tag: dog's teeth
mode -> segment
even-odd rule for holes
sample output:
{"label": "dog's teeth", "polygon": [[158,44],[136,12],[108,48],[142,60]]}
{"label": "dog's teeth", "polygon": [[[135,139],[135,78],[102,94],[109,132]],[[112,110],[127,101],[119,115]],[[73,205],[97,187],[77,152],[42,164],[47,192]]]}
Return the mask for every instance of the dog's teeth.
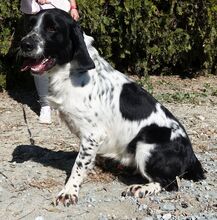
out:
{"label": "dog's teeth", "polygon": [[49,59],[44,59],[42,63],[43,64],[47,62],[48,60]]}

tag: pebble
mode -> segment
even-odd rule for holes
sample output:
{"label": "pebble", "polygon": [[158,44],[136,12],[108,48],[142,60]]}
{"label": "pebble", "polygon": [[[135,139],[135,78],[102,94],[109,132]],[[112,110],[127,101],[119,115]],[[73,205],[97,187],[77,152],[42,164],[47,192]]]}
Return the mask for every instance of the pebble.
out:
{"label": "pebble", "polygon": [[205,117],[201,115],[199,115],[195,117],[202,121],[206,120],[205,119]]}
{"label": "pebble", "polygon": [[147,209],[149,207],[145,204],[140,204],[138,208],[139,211],[142,211]]}
{"label": "pebble", "polygon": [[113,200],[111,198],[105,197],[104,200],[106,202],[111,202]]}
{"label": "pebble", "polygon": [[167,220],[171,219],[172,215],[169,213],[165,214],[162,216],[162,218],[163,220]]}
{"label": "pebble", "polygon": [[45,220],[43,216],[38,216],[34,219],[37,220]]}
{"label": "pebble", "polygon": [[159,204],[161,202],[159,197],[155,197],[157,196],[153,197],[150,197],[150,201],[151,201],[155,202]]}
{"label": "pebble", "polygon": [[161,205],[161,210],[164,211],[174,211],[176,208],[174,204],[170,203],[166,203]]}
{"label": "pebble", "polygon": [[150,216],[151,217],[145,217],[141,220],[154,220],[154,218]]}
{"label": "pebble", "polygon": [[94,197],[88,196],[85,198],[86,202],[91,203],[97,202],[96,201],[96,199]]}
{"label": "pebble", "polygon": [[186,208],[188,208],[188,204],[186,202],[182,201],[181,203],[181,207],[185,209]]}
{"label": "pebble", "polygon": [[100,214],[100,215],[98,219],[99,220],[108,220],[107,216],[101,213]]}
{"label": "pebble", "polygon": [[123,196],[119,198],[119,201],[122,202],[126,200],[126,197],[123,197]]}

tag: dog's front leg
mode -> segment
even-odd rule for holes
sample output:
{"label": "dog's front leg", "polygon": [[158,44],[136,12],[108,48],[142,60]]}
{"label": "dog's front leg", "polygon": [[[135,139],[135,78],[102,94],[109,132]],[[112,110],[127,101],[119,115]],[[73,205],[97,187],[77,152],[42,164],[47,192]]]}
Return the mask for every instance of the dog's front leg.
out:
{"label": "dog's front leg", "polygon": [[65,205],[68,206],[71,204],[76,204],[78,200],[78,195],[81,183],[86,175],[88,170],[92,169],[95,160],[97,149],[98,151],[98,143],[95,139],[91,138],[84,138],[81,142],[80,149],[74,165],[70,176],[64,188],[58,195],[56,201],[57,206],[59,202],[61,202]]}

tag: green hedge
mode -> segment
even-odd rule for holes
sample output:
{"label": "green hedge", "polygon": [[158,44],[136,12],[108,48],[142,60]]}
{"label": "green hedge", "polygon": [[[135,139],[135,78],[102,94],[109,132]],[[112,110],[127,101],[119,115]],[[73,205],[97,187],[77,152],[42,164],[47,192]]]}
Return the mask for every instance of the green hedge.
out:
{"label": "green hedge", "polygon": [[150,1],[144,0],[128,0],[92,1],[90,4],[88,0],[80,0],[79,3],[82,14],[82,23],[87,32],[94,36],[101,53],[112,61],[118,67],[138,74],[170,72],[179,73],[203,70],[214,73],[216,72],[217,38],[217,0],[154,0]]}
{"label": "green hedge", "polygon": [[16,25],[20,16],[19,7],[19,0],[7,1],[9,0],[1,0],[0,5],[0,43],[1,41],[0,48],[0,55],[3,56],[7,53],[10,47],[10,44],[12,40],[15,30]]}
{"label": "green hedge", "polygon": [[[140,75],[149,74],[158,74],[162,73],[179,74],[189,73],[201,71],[216,74],[217,64],[217,0],[111,0],[97,0],[93,1],[85,0],[77,0],[79,7],[81,18],[80,22],[87,33],[95,37],[97,47],[102,55],[113,63],[114,66],[121,70],[126,72]],[[1,43],[0,50],[0,56],[2,62],[4,58],[9,48],[14,31],[20,17],[19,8],[19,0],[10,1],[6,0],[1,0],[0,7],[0,30],[1,34],[0,39]],[[0,61],[0,75],[2,75],[2,65]]]}

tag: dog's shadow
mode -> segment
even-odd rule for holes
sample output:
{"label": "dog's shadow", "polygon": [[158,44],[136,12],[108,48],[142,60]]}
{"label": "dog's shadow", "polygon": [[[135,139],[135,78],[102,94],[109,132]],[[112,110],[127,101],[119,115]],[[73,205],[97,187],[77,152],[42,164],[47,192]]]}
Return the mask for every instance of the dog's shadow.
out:
{"label": "dog's shadow", "polygon": [[38,101],[38,96],[36,91],[34,90],[26,92],[28,91],[26,91],[18,90],[20,91],[8,90],[8,95],[13,99],[19,103],[23,105],[27,105],[30,109],[38,115],[39,115],[40,109],[40,105]]}
{"label": "dog's shadow", "polygon": [[67,180],[70,175],[71,171],[71,169],[75,161],[77,154],[77,152],[65,152],[60,150],[58,151],[54,151],[35,145],[20,145],[15,148],[15,149],[12,154],[12,161],[10,162],[22,163],[26,161],[33,161],[44,165],[45,166],[49,166],[66,172],[67,178]]}
{"label": "dog's shadow", "polygon": [[[67,181],[71,173],[71,170],[75,162],[78,152],[65,152],[61,150],[57,151],[50,150],[36,145],[20,145],[15,148],[12,154],[12,158],[11,162],[22,163],[26,161],[33,161],[44,165],[45,166],[49,166],[61,170],[65,171],[67,176],[66,181]],[[137,174],[133,174],[135,170],[131,168],[127,168],[123,167],[117,162],[110,159],[104,159],[100,157],[97,157],[96,165],[105,173],[111,173],[114,177],[118,177],[120,181],[127,185],[130,185],[136,183],[143,183],[144,185],[145,180],[141,176]]]}

